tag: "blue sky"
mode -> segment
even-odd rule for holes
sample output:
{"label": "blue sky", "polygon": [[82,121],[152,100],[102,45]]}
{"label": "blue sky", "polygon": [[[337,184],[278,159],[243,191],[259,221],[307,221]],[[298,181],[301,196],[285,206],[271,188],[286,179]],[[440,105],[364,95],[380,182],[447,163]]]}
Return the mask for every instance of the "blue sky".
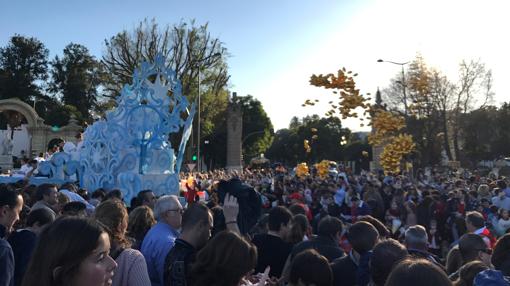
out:
{"label": "blue sky", "polygon": [[[301,103],[307,98],[319,98],[330,93],[308,85],[308,78],[313,73],[330,73],[344,66],[359,73],[358,82],[362,92],[374,92],[378,86],[384,87],[399,70],[397,66],[375,63],[378,58],[396,61],[412,60],[418,51],[432,65],[453,78],[460,59],[480,59],[493,69],[497,104],[507,98],[509,89],[503,85],[510,63],[507,53],[510,47],[505,38],[510,23],[505,13],[509,8],[505,1],[464,1],[362,0],[354,1],[310,0],[236,1],[232,0],[156,1],[98,1],[0,1],[0,46],[4,46],[14,33],[39,38],[49,49],[52,58],[71,42],[83,44],[97,57],[101,57],[104,40],[125,29],[131,29],[144,18],[155,18],[159,24],[173,24],[183,20],[195,19],[197,24],[209,23],[210,33],[224,43],[231,55],[228,61],[231,77],[230,87],[240,95],[252,94],[261,101],[277,129],[286,127],[292,116],[303,116],[310,113],[323,113],[326,107],[302,108]],[[356,121],[345,121],[347,127],[360,129]]]}

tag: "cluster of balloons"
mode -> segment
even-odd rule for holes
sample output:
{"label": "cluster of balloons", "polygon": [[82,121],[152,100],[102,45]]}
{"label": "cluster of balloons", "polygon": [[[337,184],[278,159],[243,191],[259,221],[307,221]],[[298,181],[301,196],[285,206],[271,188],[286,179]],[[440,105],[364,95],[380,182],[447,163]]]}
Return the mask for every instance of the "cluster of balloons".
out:
{"label": "cluster of balloons", "polygon": [[[336,75],[332,73],[325,75],[320,74],[311,76],[310,81],[311,85],[328,89],[334,89],[333,94],[339,97],[339,102],[329,101],[330,108],[325,115],[330,117],[338,114],[342,119],[351,118],[358,118],[362,122],[367,114],[373,116],[365,118],[371,121],[368,125],[372,125],[374,132],[369,137],[370,144],[378,146],[385,146],[380,158],[381,164],[385,172],[400,172],[400,167],[404,156],[412,152],[415,146],[412,136],[401,132],[405,125],[405,119],[401,116],[392,112],[384,110],[380,107],[371,105],[369,102],[371,98],[362,95],[356,85],[354,78],[358,75],[351,72],[343,68],[338,71]],[[307,99],[302,106],[311,106],[320,101]],[[307,153],[311,151],[309,141],[305,139],[304,146]],[[357,110],[364,110],[363,116],[360,117]],[[366,154],[362,153],[363,156],[368,157],[368,151]],[[365,126],[361,122],[360,126]]]}

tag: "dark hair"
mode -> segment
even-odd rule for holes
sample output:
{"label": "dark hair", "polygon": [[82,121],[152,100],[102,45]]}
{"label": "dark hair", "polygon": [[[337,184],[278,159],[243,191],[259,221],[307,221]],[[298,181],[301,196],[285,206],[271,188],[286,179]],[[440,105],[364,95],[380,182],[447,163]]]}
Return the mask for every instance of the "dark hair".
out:
{"label": "dark hair", "polygon": [[17,201],[19,194],[17,191],[11,189],[6,185],[1,183],[0,188],[0,207],[6,206],[6,205],[12,208],[16,207],[18,201]]}
{"label": "dark hair", "polygon": [[269,213],[268,224],[269,230],[274,231],[279,231],[281,227],[282,224],[287,225],[292,218],[292,214],[286,207],[280,206],[279,206],[272,208]]}
{"label": "dark hair", "polygon": [[[40,237],[29,264],[22,285],[25,286],[58,286],[71,285],[72,280],[79,270],[80,265],[97,247],[100,236],[104,231],[95,221],[73,217],[64,217],[57,220],[42,231]],[[54,276],[54,271],[57,267],[61,267],[61,271]]]}
{"label": "dark hair", "polygon": [[447,274],[451,274],[457,272],[455,271],[459,270],[463,263],[461,254],[458,246],[454,246],[456,247],[451,248],[447,255],[446,260],[446,268]]}
{"label": "dark hair", "polygon": [[306,211],[304,207],[302,205],[298,204],[291,204],[288,209],[294,216],[298,214],[301,214],[306,215]]}
{"label": "dark hair", "polygon": [[503,269],[501,269],[504,262],[509,260],[510,258],[510,234],[505,234],[497,240],[494,249],[491,259],[492,264],[495,266],[495,269],[503,271]]}
{"label": "dark hair", "polygon": [[497,183],[498,189],[499,187],[502,191],[503,190],[507,188],[507,185],[505,181],[503,180],[498,180]]}
{"label": "dark hair", "polygon": [[46,225],[51,223],[55,220],[55,216],[54,215],[49,209],[45,208],[41,208],[29,212],[28,216],[27,217],[26,224],[29,228],[30,227],[34,226],[35,223],[38,223],[40,227],[41,226]]}
{"label": "dark hair", "polygon": [[393,239],[387,239],[377,244],[374,248],[372,256],[370,262],[370,269],[371,277],[373,281],[376,285],[380,286],[384,285],[388,276],[392,270],[394,266],[401,260],[407,257],[408,253],[404,245]]}
{"label": "dark hair", "polygon": [[146,200],[145,194],[152,192],[152,190],[143,190],[139,192],[136,197],[133,197],[130,204],[131,208],[135,208],[142,205]]}
{"label": "dark hair", "polygon": [[57,186],[53,184],[49,184],[45,183],[38,186],[36,193],[36,200],[42,200],[45,194],[46,195],[50,195],[51,193],[51,189],[54,188],[55,188],[56,190]]}
{"label": "dark hair", "polygon": [[105,190],[101,188],[98,189],[92,193],[91,198],[95,199],[99,199],[101,200],[105,198],[106,194]]}
{"label": "dark hair", "polygon": [[203,224],[209,224],[209,215],[212,215],[210,211],[204,204],[200,203],[194,203],[185,210],[182,216],[182,231],[190,229],[195,226]]}
{"label": "dark hair", "polygon": [[459,247],[460,253],[462,257],[463,263],[469,262],[478,258],[478,252],[487,248],[487,247],[482,237],[476,234],[468,233],[470,234],[463,234],[459,240]]}
{"label": "dark hair", "polygon": [[477,228],[481,228],[485,226],[485,222],[484,218],[482,214],[476,211],[471,211],[466,214],[466,222],[470,222],[473,226]]}
{"label": "dark hair", "polygon": [[398,263],[388,277],[385,286],[399,286],[403,285],[424,286],[428,286],[432,285],[437,286],[449,286],[453,284],[443,270],[428,260],[424,259],[416,259],[408,258]]}
{"label": "dark hair", "polygon": [[358,221],[365,221],[369,223],[374,226],[377,230],[378,233],[381,238],[389,237],[391,234],[387,227],[378,219],[370,215],[366,215],[358,218]]}
{"label": "dark hair", "polygon": [[480,261],[473,261],[468,263],[461,267],[459,273],[459,277],[454,283],[455,286],[472,286],[475,276],[482,271],[489,269],[489,267],[484,263]]}
{"label": "dark hair", "polygon": [[111,199],[117,199],[122,201],[123,199],[123,195],[121,191],[117,189],[114,189],[106,194],[105,198],[106,200]]}
{"label": "dark hair", "polygon": [[193,265],[190,272],[191,281],[190,286],[237,286],[243,276],[250,272],[257,265],[257,249],[253,244],[237,234],[229,231],[225,231],[218,234],[209,241],[204,248],[198,252],[196,261]]}
{"label": "dark hair", "polygon": [[63,215],[67,215],[72,216],[78,215],[80,212],[84,212],[86,209],[86,205],[82,202],[77,201],[73,201],[68,203],[63,206],[62,211]]}
{"label": "dark hair", "polygon": [[135,238],[140,244],[146,234],[155,223],[156,225],[156,221],[154,217],[152,209],[147,206],[140,206],[131,211],[129,215],[128,224],[128,235],[133,238]]}
{"label": "dark hair", "polygon": [[366,253],[366,252],[371,250],[377,242],[379,235],[375,227],[371,224],[367,222],[361,221],[355,223],[351,225],[347,232],[346,236],[352,247],[357,253],[362,254]]}
{"label": "dark hair", "polygon": [[309,222],[306,216],[302,214],[298,214],[293,217],[291,223],[291,227],[286,241],[292,244],[296,244],[303,241],[304,236],[306,232],[310,226]]}
{"label": "dark hair", "polygon": [[342,232],[343,226],[341,220],[335,217],[327,216],[325,216],[325,217],[321,219],[318,225],[317,233],[319,236],[330,237],[332,238],[337,234]]}
{"label": "dark hair", "polygon": [[299,281],[305,285],[326,286],[332,285],[333,277],[332,271],[328,262],[327,258],[321,255],[314,249],[309,249],[298,253],[293,260],[290,269],[289,281],[294,285],[298,285]]}

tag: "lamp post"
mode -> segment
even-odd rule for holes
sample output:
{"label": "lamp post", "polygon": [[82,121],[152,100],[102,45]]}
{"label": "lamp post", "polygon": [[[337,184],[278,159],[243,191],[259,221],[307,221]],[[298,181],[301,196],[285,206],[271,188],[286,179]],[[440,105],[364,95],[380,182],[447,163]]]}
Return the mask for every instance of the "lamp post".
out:
{"label": "lamp post", "polygon": [[212,57],[213,58],[221,57],[221,53],[218,52],[210,56],[199,61],[197,65],[198,69],[198,109],[197,136],[197,169],[199,173],[201,170],[201,156],[200,154],[201,136],[201,92],[200,88],[201,84],[201,70],[200,63]]}
{"label": "lamp post", "polygon": [[407,109],[408,109],[407,105],[406,86],[405,79],[405,75],[404,66],[409,63],[409,61],[407,62],[402,63],[390,61],[382,60],[383,59],[378,59],[377,62],[384,62],[402,66],[401,67],[402,77],[401,85],[402,85],[404,101],[404,112],[406,120],[407,118]]}

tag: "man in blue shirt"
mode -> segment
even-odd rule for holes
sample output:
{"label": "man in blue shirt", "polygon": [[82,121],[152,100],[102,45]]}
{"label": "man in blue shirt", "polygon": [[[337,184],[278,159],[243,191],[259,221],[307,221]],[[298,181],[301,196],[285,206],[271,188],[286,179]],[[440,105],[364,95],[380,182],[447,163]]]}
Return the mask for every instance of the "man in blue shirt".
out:
{"label": "man in blue shirt", "polygon": [[151,228],[143,240],[141,247],[141,251],[146,260],[148,271],[152,286],[163,286],[164,265],[166,256],[172,248],[176,239],[180,235],[178,230],[181,227],[183,208],[176,196],[172,195],[167,195],[158,199],[155,206],[154,213],[158,223]]}

